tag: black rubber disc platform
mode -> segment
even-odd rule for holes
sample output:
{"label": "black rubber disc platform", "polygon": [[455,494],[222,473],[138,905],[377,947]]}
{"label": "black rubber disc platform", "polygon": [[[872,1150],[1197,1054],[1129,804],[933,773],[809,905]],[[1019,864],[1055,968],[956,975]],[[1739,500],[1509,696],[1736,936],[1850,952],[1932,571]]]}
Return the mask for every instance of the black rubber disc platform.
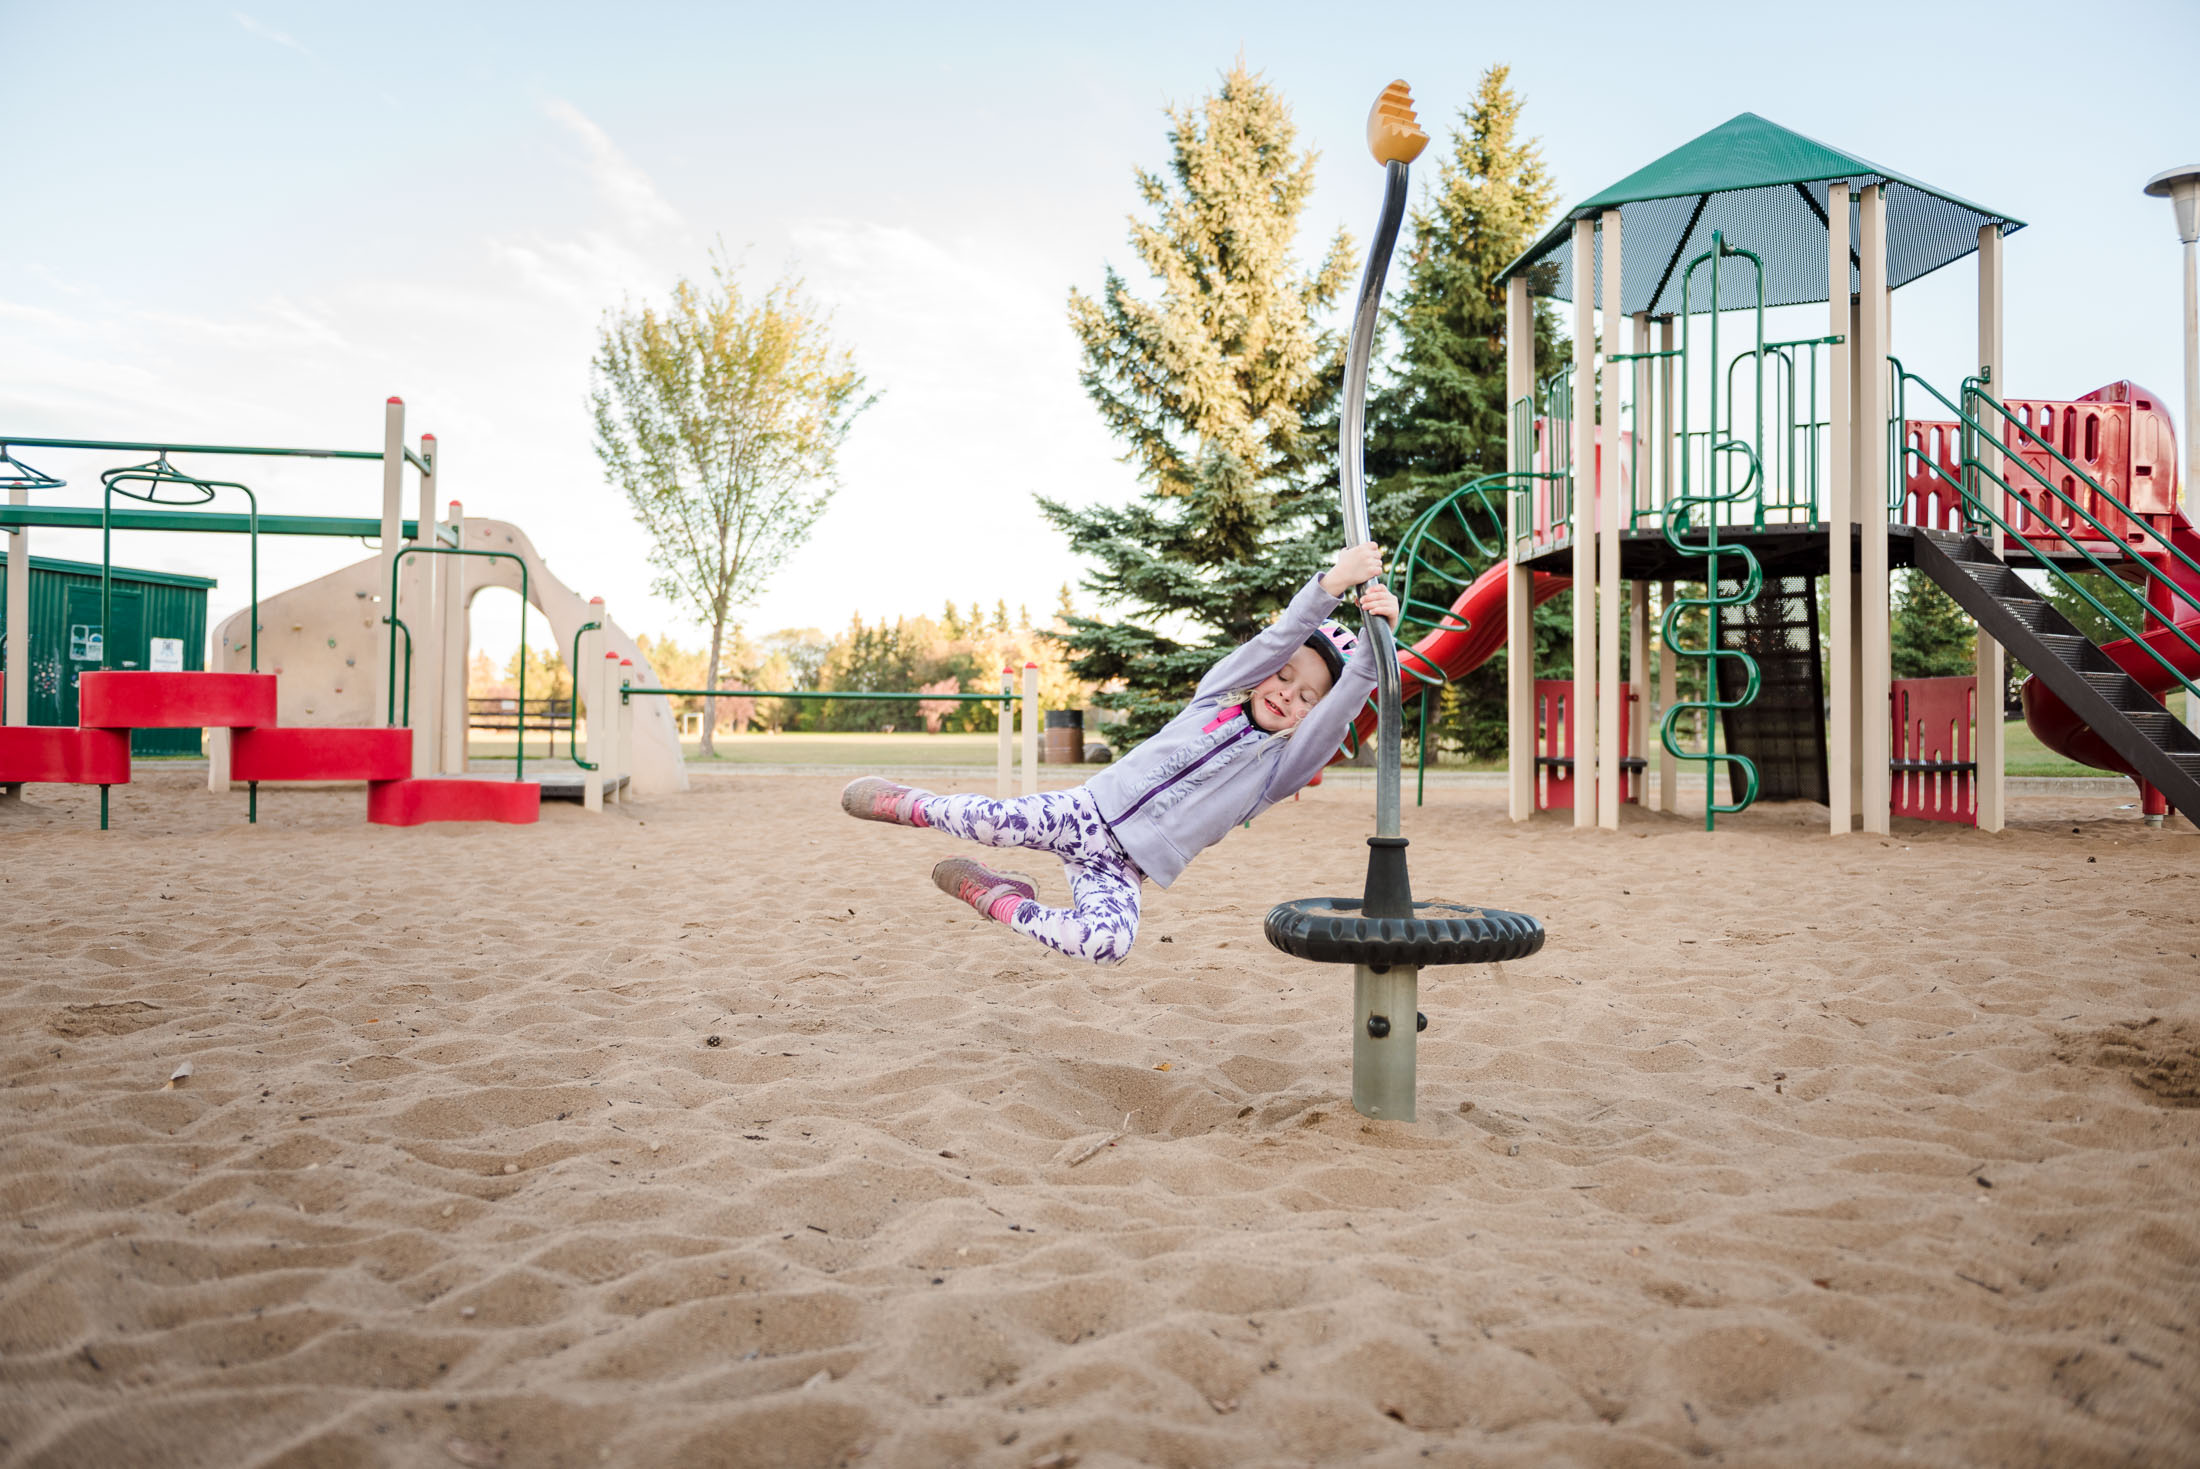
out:
{"label": "black rubber disc platform", "polygon": [[1270,944],[1296,957],[1327,963],[1422,966],[1476,964],[1523,958],[1538,953],[1545,941],[1545,930],[1536,918],[1508,911],[1434,901],[1413,903],[1413,918],[1371,918],[1361,915],[1362,899],[1315,897],[1279,904],[1267,914],[1263,930]]}

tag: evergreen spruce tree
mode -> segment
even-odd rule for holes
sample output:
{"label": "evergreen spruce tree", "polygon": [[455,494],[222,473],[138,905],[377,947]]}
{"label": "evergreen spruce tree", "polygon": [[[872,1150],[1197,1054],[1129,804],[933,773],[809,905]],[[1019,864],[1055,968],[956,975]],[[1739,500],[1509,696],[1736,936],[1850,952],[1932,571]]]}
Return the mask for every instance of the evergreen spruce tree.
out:
{"label": "evergreen spruce tree", "polygon": [[[1389,316],[1399,344],[1393,373],[1371,403],[1368,463],[1377,536],[1390,546],[1425,508],[1478,476],[1504,472],[1508,421],[1505,294],[1497,274],[1535,241],[1558,201],[1537,140],[1519,135],[1523,102],[1509,86],[1509,67],[1496,64],[1485,71],[1423,203],[1413,211],[1403,281]],[[1430,737],[1476,758],[1502,754],[1506,738],[1506,653],[1501,651],[1445,695],[1429,720]],[[1570,666],[1570,597],[1560,597],[1536,610],[1537,668],[1547,676],[1564,677]],[[1463,582],[1491,564],[1454,526],[1433,563]],[[1539,300],[1535,309],[1535,369],[1538,379],[1557,369],[1565,352],[1549,308]],[[1484,507],[1463,507],[1484,545],[1503,554],[1503,498],[1494,494]],[[1449,605],[1457,588],[1433,580],[1413,587],[1416,602]],[[1436,613],[1417,606],[1406,613],[1427,620]]]}
{"label": "evergreen spruce tree", "polygon": [[1971,675],[1976,669],[1976,629],[1968,616],[1944,590],[1922,573],[1909,569],[1898,574],[1891,620],[1892,672],[1898,679]]}
{"label": "evergreen spruce tree", "polygon": [[1097,567],[1084,584],[1125,620],[1069,615],[1066,638],[1080,679],[1122,683],[1098,701],[1127,711],[1126,737],[1143,738],[1176,712],[1216,656],[1261,628],[1338,548],[1333,437],[1343,344],[1312,319],[1334,303],[1356,263],[1342,231],[1310,273],[1294,262],[1291,247],[1313,184],[1314,153],[1296,151],[1296,129],[1282,96],[1240,61],[1200,106],[1171,109],[1167,171],[1137,174],[1137,193],[1151,218],[1132,218],[1133,252],[1159,289],[1144,299],[1111,267],[1098,299],[1073,290],[1069,316],[1082,350],[1081,381],[1146,488],[1129,506],[1077,508],[1041,498],[1042,510]]}

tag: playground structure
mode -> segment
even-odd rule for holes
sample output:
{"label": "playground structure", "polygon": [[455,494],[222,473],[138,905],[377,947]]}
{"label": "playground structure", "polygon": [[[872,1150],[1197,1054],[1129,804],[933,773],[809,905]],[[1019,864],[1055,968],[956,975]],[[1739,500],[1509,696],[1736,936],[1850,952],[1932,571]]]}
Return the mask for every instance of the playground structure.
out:
{"label": "playground structure", "polygon": [[[1484,963],[1525,957],[1540,951],[1546,938],[1540,923],[1524,914],[1413,898],[1401,821],[1402,660],[1390,624],[1370,615],[1362,628],[1376,662],[1376,834],[1368,839],[1369,861],[1361,898],[1312,897],[1277,905],[1266,917],[1263,932],[1272,945],[1299,958],[1353,964],[1353,1106],[1364,1116],[1410,1122],[1416,1119],[1417,1036],[1427,1023],[1418,1008],[1418,974],[1424,966]],[[1410,165],[1429,141],[1417,122],[1407,85],[1399,80],[1380,93],[1367,121],[1370,152],[1386,168],[1383,204],[1362,276],[1345,367],[1343,412],[1340,416],[1340,498],[1345,546],[1359,546],[1372,538],[1364,482],[1364,417],[1367,380],[1387,269],[1404,213]]]}
{"label": "playground structure", "polygon": [[[2200,536],[2183,505],[2173,427],[2158,397],[2127,381],[2062,400],[2011,395],[2003,351],[2003,240],[2023,223],[1743,113],[1582,203],[1502,273],[1508,312],[1508,470],[1464,484],[1418,518],[1399,546],[1405,697],[1433,693],[1504,646],[1529,648],[1532,607],[1573,589],[1573,680],[1538,680],[1531,655],[1508,659],[1508,805],[1515,821],[1549,805],[1571,806],[1576,826],[1617,827],[1623,801],[1677,810],[1677,765],[1703,767],[1706,828],[1764,798],[1825,802],[1831,831],[1888,832],[1896,814],[2000,828],[2004,821],[2001,698],[2007,649],[2031,672],[2021,694],[2027,722],[2050,750],[2136,779],[2150,824],[2171,808],[2200,817],[2200,739],[2164,702],[2200,693]],[[1949,394],[1905,368],[1891,346],[1893,290],[1973,254],[1978,268],[1978,370]],[[1979,626],[1975,680],[1894,680],[1889,573],[1907,565],[1944,588]],[[1570,301],[1573,360],[1538,382],[1533,357],[1535,297]],[[1828,302],[1823,334],[1770,339],[1766,310]],[[2120,635],[2096,647],[2047,601],[2047,586],[2080,599]],[[1681,698],[1678,670],[1692,661],[1697,690]],[[1829,626],[1819,627],[1817,579],[1823,577]],[[1372,706],[1357,725],[1363,739],[1379,722]]]}
{"label": "playground structure", "polygon": [[[367,782],[369,820],[401,825],[450,820],[534,821],[544,784],[526,779],[523,747],[509,780],[477,780],[466,769],[464,675],[472,598],[488,586],[508,586],[522,595],[522,650],[528,606],[546,613],[559,644],[575,649],[577,689],[591,712],[587,759],[574,751],[585,806],[686,786],[676,735],[661,701],[637,718],[620,694],[642,664],[637,647],[608,619],[600,599],[584,603],[552,575],[521,531],[501,521],[466,523],[455,501],[445,522],[435,520],[438,445],[431,434],[408,446],[401,398],[386,402],[382,450],[325,450],[0,436],[0,525],[9,532],[9,564],[26,567],[34,527],[100,528],[104,568],[112,568],[114,533],[147,530],[244,534],[252,562],[252,600],[214,631],[214,657],[205,671],[88,670],[80,677],[77,726],[30,726],[27,680],[16,680],[0,704],[0,787],[43,781],[100,785],[102,828],[108,824],[108,787],[129,782],[130,729],[206,729],[211,788],[248,785],[247,819],[257,820],[259,784],[270,782]],[[380,518],[263,514],[243,482],[204,478],[175,465],[181,455],[376,460],[383,466]],[[263,534],[380,537],[376,556],[266,600],[258,596],[258,538]],[[15,457],[29,448],[155,454],[154,460],[104,472],[98,508],[31,503],[30,496],[65,485]],[[28,576],[9,578],[6,666],[28,667]],[[417,471],[419,514],[401,515],[406,467]],[[246,513],[199,509],[227,491],[244,498]],[[116,508],[118,494],[149,508]],[[103,590],[100,626],[111,617]]]}

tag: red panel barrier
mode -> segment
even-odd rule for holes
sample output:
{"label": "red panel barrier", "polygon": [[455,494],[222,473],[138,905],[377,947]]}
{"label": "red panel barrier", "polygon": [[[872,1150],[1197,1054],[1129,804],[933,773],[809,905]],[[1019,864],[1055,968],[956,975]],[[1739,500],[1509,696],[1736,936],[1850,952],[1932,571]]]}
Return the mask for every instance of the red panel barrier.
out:
{"label": "red panel barrier", "polygon": [[129,730],[89,729],[61,726],[0,726],[0,783],[39,782],[112,785],[128,783],[131,779]]}
{"label": "red panel barrier", "polygon": [[[2023,463],[2006,465],[2002,475],[2015,493],[2003,497],[2002,516],[2027,539],[2055,552],[2069,549],[2057,526],[2082,543],[2103,544],[2103,536],[2083,515],[2041,485],[2042,478],[2059,489],[2118,540],[2156,550],[2161,543],[2110,502],[2119,501],[2164,534],[2177,505],[2177,468],[2174,431],[2156,396],[2134,383],[2121,380],[2073,400],[2004,399],[2003,407],[2023,428],[2003,425],[2004,457]],[[1904,458],[1905,500],[1898,517],[1901,523],[1950,530],[1961,528],[1960,496],[1950,481],[1960,481],[1961,447],[1957,423],[1919,420],[1902,424],[1907,448],[1942,468],[1946,479],[1907,454]],[[2097,495],[2064,465],[2067,459],[2106,492]],[[2026,428],[2056,452],[2052,454],[2024,432]]]}
{"label": "red panel barrier", "polygon": [[340,781],[402,781],[412,775],[412,730],[403,728],[261,727],[235,730],[231,746],[231,779],[250,782],[331,780]]}
{"label": "red panel barrier", "polygon": [[541,786],[537,783],[462,779],[407,779],[371,782],[368,790],[368,819],[372,823],[407,826],[443,821],[533,823],[539,819]]}
{"label": "red panel barrier", "polygon": [[1894,680],[1890,693],[1893,734],[1892,810],[1894,815],[1976,826],[1977,786],[1974,738],[1977,714],[1976,677],[1956,677]]}
{"label": "red panel barrier", "polygon": [[[1576,766],[1550,763],[1557,760],[1574,761],[1577,727],[1573,680],[1536,680],[1534,687],[1536,714],[1536,791],[1535,810],[1572,809]],[[1626,803],[1640,802],[1640,771],[1623,772],[1621,800]],[[1622,716],[1619,727],[1620,755],[1623,762],[1632,753],[1629,747],[1631,719]],[[1630,687],[1627,702],[1634,703],[1640,695]]]}
{"label": "red panel barrier", "polygon": [[276,678],[274,674],[198,672],[94,671],[82,674],[79,683],[80,723],[87,727],[134,729],[145,728],[236,728],[276,724],[277,720]]}

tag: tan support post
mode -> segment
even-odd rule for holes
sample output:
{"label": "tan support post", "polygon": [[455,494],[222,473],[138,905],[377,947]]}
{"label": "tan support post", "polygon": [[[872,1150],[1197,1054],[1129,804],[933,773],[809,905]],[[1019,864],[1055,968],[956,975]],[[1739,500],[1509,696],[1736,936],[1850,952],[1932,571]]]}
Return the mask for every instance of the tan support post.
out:
{"label": "tan support post", "polygon": [[[1652,363],[1643,355],[1651,351],[1652,334],[1647,311],[1630,316],[1630,351],[1635,355],[1630,376],[1634,418],[1634,449],[1628,460],[1636,473],[1627,493],[1630,509],[1651,510],[1661,503],[1655,477],[1658,466],[1656,421],[1660,408],[1654,397]],[[1647,759],[1653,688],[1653,653],[1649,630],[1649,582],[1636,580],[1629,585],[1629,659],[1628,748],[1635,757]],[[1658,809],[1647,766],[1638,788],[1638,804],[1649,810]]]}
{"label": "tan support post", "polygon": [[[1511,492],[1507,497],[1507,706],[1508,714],[1507,761],[1508,815],[1512,821],[1526,821],[1533,815],[1535,779],[1534,641],[1532,607],[1532,572],[1513,558],[1532,530],[1532,499],[1523,511],[1523,496]],[[1535,313],[1528,280],[1524,273],[1507,281],[1507,469],[1532,465],[1535,379]],[[1517,425],[1512,406],[1524,398],[1530,399],[1529,423]]]}
{"label": "tan support post", "polygon": [[391,593],[392,568],[400,548],[402,513],[401,494],[404,465],[404,405],[401,397],[393,396],[386,401],[384,441],[382,455],[383,489],[380,525],[380,560],[371,604],[380,608],[383,648],[374,660],[371,720],[374,727],[389,727],[392,655],[398,635],[392,619],[397,613]]}
{"label": "tan support post", "polygon": [[1621,592],[1620,557],[1623,516],[1620,431],[1622,365],[1612,359],[1622,352],[1623,301],[1621,291],[1622,227],[1620,210],[1612,208],[1601,216],[1603,269],[1602,310],[1603,344],[1599,355],[1602,416],[1599,426],[1598,508],[1597,687],[1597,823],[1604,829],[1617,830],[1621,800],[1620,733],[1628,708],[1621,664],[1621,626],[1625,608]]}
{"label": "tan support post", "polygon": [[1828,334],[1840,339],[1828,348],[1829,406],[1828,423],[1829,465],[1824,508],[1827,528],[1829,625],[1825,637],[1829,669],[1828,793],[1830,834],[1846,834],[1851,830],[1857,793],[1852,782],[1852,725],[1857,671],[1853,659],[1854,570],[1852,565],[1854,508],[1853,479],[1857,433],[1853,405],[1855,331],[1850,283],[1849,184],[1842,182],[1830,185],[1827,204],[1829,311]]}
{"label": "tan support post", "polygon": [[624,805],[630,798],[633,739],[633,707],[625,692],[634,682],[634,666],[631,660],[622,657],[618,659],[617,722],[617,735],[620,775],[628,778],[618,786],[617,801]]}
{"label": "tan support post", "polygon": [[598,768],[591,770],[581,766],[577,772],[583,784],[583,805],[586,812],[602,812],[605,734],[609,704],[604,687],[604,651],[608,645],[609,621],[603,597],[590,599],[588,620],[599,626],[581,635],[573,673],[576,710],[585,710],[588,723],[582,758]]}
{"label": "tan support post", "polygon": [[1001,675],[1001,699],[998,707],[999,721],[997,760],[997,798],[1006,801],[1014,796],[1014,671],[1004,666]]}
{"label": "tan support post", "polygon": [[[1674,455],[1675,358],[1662,355],[1658,362],[1658,438],[1656,454],[1661,509],[1671,501],[1676,481]],[[1677,656],[1664,646],[1662,631],[1664,613],[1674,604],[1675,583],[1669,580],[1660,583],[1657,659],[1658,674],[1657,731],[1662,732],[1665,714],[1677,700]],[[1658,737],[1656,754],[1658,774],[1656,809],[1677,813],[1678,762]],[[1677,322],[1669,314],[1659,321],[1658,351],[1665,354],[1675,351]]]}
{"label": "tan support post", "polygon": [[[2001,699],[2006,677],[2004,649],[1980,627],[1976,639],[1977,708],[1974,753],[1977,793],[1976,825],[1979,831],[2001,832],[2005,821],[2005,735]],[[2003,317],[2004,258],[2003,240],[1999,225],[1991,222],[1978,230],[1979,355],[1985,395],[1998,403],[2006,390]],[[1992,476],[2001,477],[2000,428],[1992,415],[1981,415],[1981,422],[1991,430],[1980,438],[1981,461]],[[1990,479],[1979,484],[1979,493],[2000,512],[2002,496]],[[2005,536],[1998,525],[1989,524],[1984,533],[1997,553],[2003,552]]]}
{"label": "tan support post", "polygon": [[1861,430],[1856,471],[1858,521],[1862,535],[1860,621],[1862,648],[1858,700],[1862,721],[1862,766],[1863,830],[1879,835],[1891,834],[1891,640],[1888,562],[1888,450],[1885,437],[1890,411],[1889,369],[1891,316],[1887,287],[1885,185],[1867,186],[1861,205],[1862,340],[1859,353],[1861,376],[1857,407]]}
{"label": "tan support post", "polygon": [[[1656,742],[1657,778],[1655,799],[1651,809],[1677,813],[1677,762],[1660,737],[1665,713],[1677,700],[1677,656],[1664,646],[1660,635],[1657,663],[1656,725],[1650,735]],[[1660,626],[1665,611],[1673,605],[1676,584],[1668,579],[1659,584]]]}
{"label": "tan support post", "polygon": [[[410,696],[413,757],[413,772],[416,778],[434,774],[438,763],[439,705],[444,686],[439,671],[444,650],[436,610],[436,590],[441,562],[458,558],[414,555],[408,562],[404,582],[417,592],[406,621],[412,631],[413,652]],[[428,467],[420,476],[415,544],[432,548],[437,544],[436,525],[439,449],[435,434],[421,435],[421,457]]]}
{"label": "tan support post", "polygon": [[[443,697],[440,771],[461,776],[468,772],[470,733],[469,669],[470,649],[470,612],[468,558],[454,556],[434,557],[440,571],[438,603],[441,624]],[[456,548],[465,546],[465,519],[461,502],[449,501],[447,522]]]}
{"label": "tan support post", "polygon": [[1573,672],[1574,822],[1577,829],[1595,824],[1596,720],[1596,554],[1595,323],[1595,222],[1587,218],[1575,220],[1573,239],[1574,368],[1572,380],[1573,413],[1570,480],[1573,488],[1572,547]]}
{"label": "tan support post", "polygon": [[1039,669],[1035,662],[1026,662],[1023,671],[1021,710],[1022,725],[1021,754],[1023,766],[1021,787],[1024,795],[1036,795],[1039,790],[1039,732],[1040,716],[1038,698]]}

